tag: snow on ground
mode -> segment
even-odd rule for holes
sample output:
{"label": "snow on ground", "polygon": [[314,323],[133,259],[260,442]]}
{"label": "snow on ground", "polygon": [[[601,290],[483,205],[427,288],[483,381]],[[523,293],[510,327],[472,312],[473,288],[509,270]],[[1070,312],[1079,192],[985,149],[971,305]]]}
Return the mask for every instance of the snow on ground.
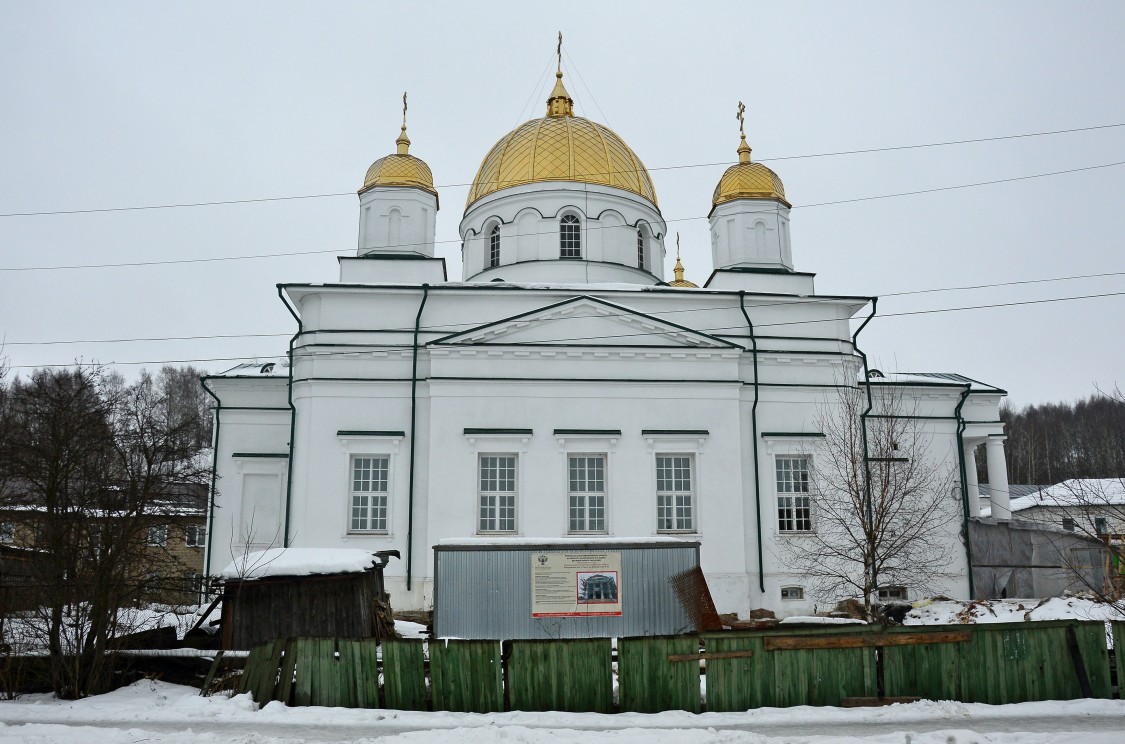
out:
{"label": "snow on ground", "polygon": [[64,702],[42,694],[0,703],[0,742],[83,742],[91,744],[161,740],[162,744],[233,742],[249,744],[287,744],[291,742],[382,741],[405,744],[486,744],[537,744],[551,742],[634,744],[725,744],[729,742],[911,742],[918,744],[1043,742],[1052,744],[1080,740],[1085,744],[1118,744],[1125,733],[1125,701],[1051,701],[1002,706],[945,702],[926,702],[861,709],[796,707],[787,709],[767,708],[740,713],[580,714],[549,712],[542,713],[462,714],[305,707],[292,709],[274,702],[259,710],[248,695],[202,698],[194,688],[145,680],[103,696]]}
{"label": "snow on ground", "polygon": [[807,625],[811,624],[820,625],[861,625],[866,624],[865,621],[859,619],[817,616],[791,616],[781,620],[779,624],[783,625],[790,624],[794,624]]}
{"label": "snow on ground", "polygon": [[[195,626],[206,606],[187,605],[183,606],[154,604],[136,608],[124,608],[118,611],[118,634],[125,634],[169,626],[176,628],[178,638],[182,639],[187,631]],[[46,627],[42,612],[19,612],[9,614],[4,623],[4,641],[11,644],[14,654],[29,654],[46,653]],[[222,609],[216,606],[201,625],[205,631],[213,633],[216,629],[209,624],[211,620],[217,620]],[[64,638],[73,642],[73,630],[64,630]]]}
{"label": "snow on ground", "polygon": [[399,636],[404,639],[419,638],[427,639],[428,637],[426,626],[422,624],[414,622],[395,619],[395,629]]}
{"label": "snow on ground", "polygon": [[1067,596],[1044,599],[1015,600],[987,600],[973,601],[945,600],[919,603],[905,616],[904,625],[932,625],[978,623],[1008,623],[1030,621],[1065,620],[1070,619],[1097,621],[1125,621],[1125,605],[1115,605],[1100,603],[1094,600],[1075,596]]}

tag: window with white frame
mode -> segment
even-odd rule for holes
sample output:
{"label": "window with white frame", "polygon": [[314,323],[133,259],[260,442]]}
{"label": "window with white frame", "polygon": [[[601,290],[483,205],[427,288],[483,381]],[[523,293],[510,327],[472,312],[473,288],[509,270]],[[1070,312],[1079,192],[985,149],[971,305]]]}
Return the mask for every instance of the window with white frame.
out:
{"label": "window with white frame", "polygon": [[606,456],[602,454],[576,454],[568,456],[568,482],[569,532],[606,532]]}
{"label": "window with white frame", "polygon": [[643,270],[645,267],[644,242],[644,238],[642,230],[638,227],[636,235],[637,251],[637,267]]}
{"label": "window with white frame", "polygon": [[690,532],[695,530],[694,499],[694,457],[689,454],[657,454],[656,459],[657,509],[658,532]]}
{"label": "window with white frame", "polygon": [[500,264],[500,227],[498,223],[491,230],[489,236],[489,267],[498,267]]}
{"label": "window with white frame", "polygon": [[804,600],[804,591],[803,587],[797,586],[786,586],[781,588],[781,600]]}
{"label": "window with white frame", "polygon": [[385,455],[354,455],[351,460],[351,508],[350,531],[388,532],[389,457]]}
{"label": "window with white frame", "polygon": [[483,532],[512,532],[516,531],[517,458],[516,454],[480,454],[479,459],[479,512],[478,531]]}
{"label": "window with white frame", "polygon": [[878,599],[882,601],[895,600],[907,600],[907,591],[906,587],[900,586],[887,586],[885,587],[880,587],[877,592]]}
{"label": "window with white frame", "polygon": [[783,532],[809,532],[813,531],[809,470],[809,458],[801,456],[796,457],[779,457],[775,459],[776,473],[778,520],[778,531]]}
{"label": "window with white frame", "polygon": [[206,540],[206,527],[202,525],[187,525],[184,530],[184,538],[186,546],[191,547],[204,547]]}
{"label": "window with white frame", "polygon": [[149,527],[147,540],[147,544],[151,546],[157,546],[162,547],[167,545],[168,529],[167,525],[158,525]]}
{"label": "window with white frame", "polygon": [[560,223],[560,258],[582,258],[581,247],[580,222],[574,215],[564,215]]}

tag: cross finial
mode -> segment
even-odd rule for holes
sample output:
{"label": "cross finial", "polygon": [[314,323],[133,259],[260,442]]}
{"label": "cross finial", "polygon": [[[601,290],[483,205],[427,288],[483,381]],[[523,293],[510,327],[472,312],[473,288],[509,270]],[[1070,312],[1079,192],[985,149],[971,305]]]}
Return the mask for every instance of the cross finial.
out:
{"label": "cross finial", "polygon": [[561,58],[562,36],[562,32],[559,30],[558,34],[557,55],[558,59],[557,72],[561,74]]}
{"label": "cross finial", "polygon": [[677,230],[676,235],[677,263],[680,259],[680,235]]}
{"label": "cross finial", "polygon": [[406,128],[407,103],[407,92],[404,91],[403,96],[403,127]]}
{"label": "cross finial", "polygon": [[738,108],[736,116],[739,122],[740,128],[740,135],[744,136],[744,113],[746,108],[743,102],[739,101],[738,104]]}

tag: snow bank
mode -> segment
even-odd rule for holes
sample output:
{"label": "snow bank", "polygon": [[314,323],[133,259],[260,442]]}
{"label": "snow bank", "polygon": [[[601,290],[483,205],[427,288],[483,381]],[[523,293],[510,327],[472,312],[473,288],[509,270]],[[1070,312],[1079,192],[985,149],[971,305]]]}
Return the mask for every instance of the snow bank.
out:
{"label": "snow bank", "polygon": [[904,625],[943,625],[973,623],[1010,623],[1030,621],[1067,620],[1100,621],[1125,620],[1125,604],[1106,604],[1082,597],[1055,597],[1042,600],[1033,599],[983,600],[975,601],[943,600],[917,606],[904,617]]}
{"label": "snow bank", "polygon": [[791,616],[781,620],[779,624],[783,625],[790,624],[848,625],[866,625],[865,621],[859,619],[815,616]]}
{"label": "snow bank", "polygon": [[238,557],[219,573],[223,579],[254,579],[272,576],[302,576],[320,574],[355,573],[373,568],[378,559],[370,552],[360,549],[275,548],[266,550],[254,552]]}

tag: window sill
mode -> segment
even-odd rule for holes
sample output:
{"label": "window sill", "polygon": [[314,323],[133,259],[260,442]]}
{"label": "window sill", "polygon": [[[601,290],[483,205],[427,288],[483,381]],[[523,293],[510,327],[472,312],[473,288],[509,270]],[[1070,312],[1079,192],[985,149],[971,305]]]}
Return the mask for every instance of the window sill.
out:
{"label": "window sill", "polygon": [[345,533],[345,537],[392,537],[392,535],[389,531],[367,530],[349,530]]}
{"label": "window sill", "polygon": [[782,537],[789,537],[812,536],[817,534],[815,529],[813,530],[777,530],[775,534]]}

